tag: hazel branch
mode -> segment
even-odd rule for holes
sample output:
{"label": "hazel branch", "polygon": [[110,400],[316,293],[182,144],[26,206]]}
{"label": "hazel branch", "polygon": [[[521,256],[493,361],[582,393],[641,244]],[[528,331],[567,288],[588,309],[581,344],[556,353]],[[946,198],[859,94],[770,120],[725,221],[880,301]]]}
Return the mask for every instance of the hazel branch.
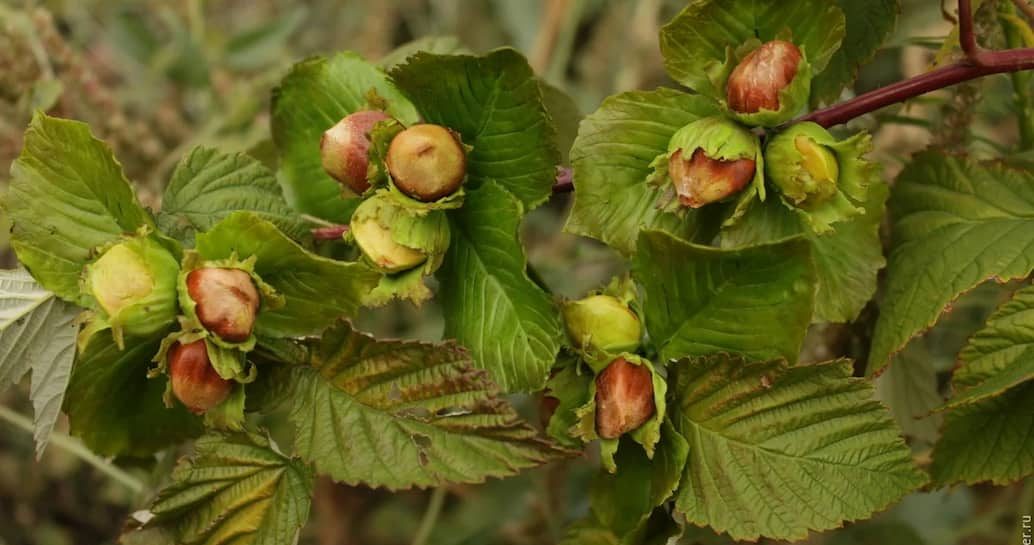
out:
{"label": "hazel branch", "polygon": [[855,118],[893,104],[966,81],[994,74],[1015,72],[1034,69],[1034,48],[1021,48],[998,51],[984,50],[977,45],[973,31],[973,20],[970,0],[959,0],[960,44],[967,57],[955,63],[872,91],[832,106],[814,111],[794,121],[812,121],[826,128],[847,122]]}

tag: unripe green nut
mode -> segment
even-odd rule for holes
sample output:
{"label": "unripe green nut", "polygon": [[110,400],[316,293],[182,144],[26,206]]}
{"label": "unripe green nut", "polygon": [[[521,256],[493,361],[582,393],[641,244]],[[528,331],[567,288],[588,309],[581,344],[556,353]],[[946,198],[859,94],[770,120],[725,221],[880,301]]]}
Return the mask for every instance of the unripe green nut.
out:
{"label": "unripe green nut", "polygon": [[602,351],[611,353],[634,352],[639,348],[642,332],[642,325],[637,315],[625,304],[617,298],[609,295],[594,295],[564,304],[563,309],[566,330],[571,342],[578,348],[585,348],[592,351]]}
{"label": "unripe green nut", "polygon": [[390,273],[407,270],[423,263],[427,259],[426,255],[417,249],[410,248],[398,243],[393,240],[390,228],[381,224],[374,217],[359,221],[353,221],[351,226],[352,234],[364,255],[382,271]]}
{"label": "unripe green nut", "polygon": [[320,141],[321,164],[328,175],[358,194],[364,193],[370,186],[367,179],[369,165],[368,154],[371,145],[370,132],[378,122],[393,119],[383,112],[374,110],[365,110],[351,113],[325,132]]}
{"label": "unripe green nut", "polygon": [[681,205],[696,208],[725,199],[740,192],[754,179],[756,172],[757,137],[749,131],[733,122],[719,117],[710,117],[693,122],[676,132],[669,144],[668,174]]}
{"label": "unripe green nut", "polygon": [[382,191],[363,201],[353,214],[350,226],[350,235],[368,260],[381,271],[391,274],[408,270],[423,264],[431,258],[440,258],[448,248],[450,234],[447,220],[443,212],[439,210],[416,212],[397,204],[391,194]]}
{"label": "unripe green nut", "polygon": [[410,197],[423,202],[435,201],[458,191],[466,175],[466,159],[465,152],[458,136],[448,128],[432,124],[419,124],[410,127],[397,134],[390,143],[386,159],[386,163],[393,182],[398,189]]}
{"label": "unripe green nut", "polygon": [[827,201],[836,195],[840,169],[837,156],[829,146],[835,142],[832,136],[824,129],[813,123],[800,123],[773,137],[765,150],[766,170],[769,180],[791,201],[798,206],[810,207]]}
{"label": "unripe green nut", "polygon": [[135,336],[144,336],[156,333],[175,321],[177,310],[176,282],[179,269],[178,261],[161,244],[147,237],[137,237],[113,245],[85,269],[85,288],[97,303],[98,310],[111,326],[119,331],[117,338],[123,333]]}

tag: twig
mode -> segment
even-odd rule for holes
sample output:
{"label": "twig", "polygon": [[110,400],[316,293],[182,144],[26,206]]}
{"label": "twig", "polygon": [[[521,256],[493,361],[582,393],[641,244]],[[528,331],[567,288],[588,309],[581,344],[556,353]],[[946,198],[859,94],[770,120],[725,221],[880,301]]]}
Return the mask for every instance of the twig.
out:
{"label": "twig", "polygon": [[[960,41],[967,57],[954,63],[911,78],[894,83],[831,106],[814,111],[792,121],[788,124],[810,121],[827,128],[848,122],[853,119],[893,104],[914,98],[924,94],[970,80],[994,74],[1034,70],[1034,48],[1019,48],[996,51],[984,50],[977,45],[973,31],[972,13],[970,0],[959,0]],[[557,181],[553,188],[554,193],[568,192],[574,189],[566,173],[558,171]]]}
{"label": "twig", "polygon": [[426,545],[441,513],[447,491],[446,487],[442,486],[435,489],[430,497],[428,505],[411,545]]}
{"label": "twig", "polygon": [[971,0],[959,0],[958,4],[959,32],[960,45],[967,58],[979,65],[979,61],[981,49],[977,43],[975,34],[973,28],[974,24],[971,5]]}
{"label": "twig", "polygon": [[314,228],[310,230],[315,241],[327,241],[340,240],[343,235],[349,231],[349,225],[332,225],[322,227]]}
{"label": "twig", "polygon": [[[72,454],[111,478],[128,489],[135,494],[141,493],[145,489],[144,485],[140,480],[93,453],[80,442],[64,434],[55,431],[50,434],[49,443]],[[34,434],[34,426],[31,420],[7,407],[0,405],[0,420],[4,420],[30,434]]]}

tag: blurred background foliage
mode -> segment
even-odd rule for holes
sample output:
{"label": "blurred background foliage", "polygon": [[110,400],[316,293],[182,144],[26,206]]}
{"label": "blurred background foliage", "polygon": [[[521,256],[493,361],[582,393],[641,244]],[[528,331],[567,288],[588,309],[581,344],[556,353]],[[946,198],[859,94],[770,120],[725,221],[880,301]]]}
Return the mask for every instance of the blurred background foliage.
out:
{"label": "blurred background foliage", "polygon": [[[313,0],[302,2],[283,0],[69,0],[35,1],[0,0],[0,184],[20,150],[23,131],[34,109],[88,122],[96,135],[111,144],[145,204],[154,207],[175,162],[196,144],[247,151],[265,162],[276,162],[268,130],[270,93],[290,65],[303,57],[348,49],[375,59],[414,39],[449,35],[474,52],[509,44],[527,55],[533,67],[573,100],[569,115],[557,120],[561,131],[573,139],[580,113],[592,112],[606,96],[622,91],[674,84],[665,76],[656,40],[659,26],[685,5],[679,0]],[[301,537],[301,544],[426,545],[555,543],[566,524],[587,512],[587,488],[597,464],[592,455],[482,486],[455,486],[436,493],[417,491],[395,494],[318,482],[312,520]],[[143,506],[182,451],[151,460],[99,460],[86,455],[76,441],[59,434],[39,462],[34,460],[32,437],[24,416],[32,413],[24,387],[0,394],[0,545],[114,544],[127,514]],[[1022,145],[1014,114],[1014,80],[998,77],[951,88],[854,122],[875,132],[876,153],[890,180],[912,152],[930,146],[991,157]],[[1019,513],[1034,513],[1034,485],[1029,481],[1009,487],[964,487],[916,494],[872,520],[808,539],[815,544],[1002,545],[1018,534]],[[880,396],[892,407],[921,458],[938,435],[937,416],[925,416],[939,400],[961,344],[1012,287],[985,286],[958,302],[947,320],[900,355],[910,364],[893,366],[879,385]],[[558,295],[573,297],[597,286],[624,267],[615,254],[597,244],[560,233],[570,197],[560,196],[528,217],[524,235],[534,269]],[[905,0],[895,35],[847,94],[863,91],[930,69],[953,25],[938,0]],[[361,327],[382,335],[438,339],[443,327],[433,303],[419,310],[403,304],[360,317]],[[872,321],[864,314],[857,324],[815,327],[806,347],[807,361],[860,353]],[[984,45],[1004,45],[1003,35],[987,3],[978,20]],[[704,530],[689,529],[681,543],[728,543]],[[0,258],[6,268],[14,266],[5,225],[0,226]],[[536,399],[513,400],[534,421],[538,421]],[[905,375],[893,369],[919,369]]]}

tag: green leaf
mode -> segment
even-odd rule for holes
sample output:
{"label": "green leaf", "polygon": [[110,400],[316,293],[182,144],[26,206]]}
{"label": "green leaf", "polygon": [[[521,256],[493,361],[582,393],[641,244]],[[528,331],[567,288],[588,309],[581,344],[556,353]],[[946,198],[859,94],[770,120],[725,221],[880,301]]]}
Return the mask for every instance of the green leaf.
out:
{"label": "green leaf", "polygon": [[545,395],[557,400],[557,405],[547,425],[547,434],[566,448],[581,448],[584,438],[592,437],[595,432],[595,421],[590,418],[584,418],[578,409],[592,402],[594,374],[587,369],[581,368],[579,360],[568,362],[554,374],[550,378],[545,387]]}
{"label": "green leaf", "polygon": [[948,156],[932,151],[917,155],[899,176],[890,201],[890,208],[894,221],[894,244],[887,271],[888,279],[869,357],[869,373],[878,373],[886,366],[891,355],[902,348],[911,338],[932,326],[946,307],[960,295],[989,279],[1004,280],[1027,276],[1034,268],[1034,173],[997,164],[984,165],[962,157]]}
{"label": "green leaf", "polygon": [[943,415],[934,412],[944,401],[939,391],[937,371],[933,364],[934,359],[922,342],[912,343],[897,355],[893,364],[875,380],[877,396],[889,409],[905,434],[932,445],[937,440]]}
{"label": "green leaf", "polygon": [[317,333],[342,316],[353,316],[360,305],[362,297],[376,286],[379,276],[376,272],[359,263],[337,261],[308,252],[277,229],[275,225],[249,212],[234,212],[207,232],[196,235],[196,250],[206,260],[226,259],[236,255],[238,259],[256,258],[255,273],[285,298],[285,304],[277,309],[261,309],[255,326],[257,335],[271,337],[300,336]]}
{"label": "green leaf", "polygon": [[417,53],[392,70],[391,79],[408,95],[427,122],[443,125],[459,132],[465,145],[473,146],[467,157],[467,188],[477,188],[491,179],[518,197],[528,211],[550,197],[560,155],[554,144],[555,132],[545,110],[539,84],[526,60],[514,50],[504,47],[481,57]]}
{"label": "green leaf", "polygon": [[1011,300],[1000,306],[987,322],[986,326],[975,334],[959,354],[961,365],[953,375],[952,382],[955,393],[947,405],[953,407],[976,402],[998,395],[1034,378],[1034,286],[1029,286],[1016,292]]}
{"label": "green leaf", "polygon": [[563,337],[556,308],[549,296],[529,278],[526,271],[527,263],[518,235],[522,205],[497,184],[487,183],[468,193],[463,208],[450,213],[452,229],[452,240],[443,265],[438,274],[440,285],[438,293],[445,319],[445,337],[455,339],[471,351],[476,365],[490,372],[493,380],[506,392],[539,390],[543,386],[561,344]]}
{"label": "green leaf", "polygon": [[81,303],[79,285],[82,268],[91,257],[94,249],[144,225],[154,226],[150,216],[138,203],[133,192],[110,148],[92,135],[85,123],[56,118],[37,112],[25,134],[24,147],[20,156],[12,165],[10,188],[4,203],[4,208],[13,224],[11,244],[21,262],[45,288],[67,301]]}
{"label": "green leaf", "polygon": [[64,410],[69,416],[71,434],[81,438],[90,449],[101,455],[147,456],[168,446],[199,435],[202,431],[201,420],[192,415],[180,404],[172,408],[166,408],[162,399],[168,382],[164,376],[148,380],[147,374],[152,358],[158,350],[163,333],[149,339],[127,339],[125,350],[119,350],[111,335],[94,335],[75,363],[65,400]]}
{"label": "green leaf", "polygon": [[901,9],[899,0],[837,0],[837,4],[845,14],[846,32],[841,46],[831,57],[825,70],[812,81],[811,98],[812,104],[832,103],[839,97],[843,89],[855,80],[859,67],[873,59],[878,49],[889,36],[893,30]]}
{"label": "green leaf", "polygon": [[555,129],[555,146],[561,153],[560,164],[570,164],[569,153],[576,138],[580,122],[583,117],[577,104],[567,92],[539,78],[538,81],[545,109]]}
{"label": "green leaf", "polygon": [[756,540],[761,536],[792,541],[805,538],[809,532],[840,527],[845,521],[864,519],[926,483],[926,477],[913,463],[909,451],[887,410],[875,400],[871,382],[851,377],[851,362],[840,361],[794,368],[781,361],[751,363],[736,357],[722,355],[681,361],[674,365],[676,400],[672,406],[674,427],[689,441],[689,457],[675,507],[692,524],[707,525],[738,540]]}
{"label": "green leaf", "polygon": [[673,19],[660,30],[660,46],[668,73],[677,81],[703,94],[717,98],[724,98],[724,89],[717,88],[713,80],[714,75],[726,61],[728,50],[738,48],[750,39],[773,40],[786,30],[790,31],[793,42],[802,48],[815,74],[821,73],[845,36],[844,14],[835,3],[824,0],[796,0],[788,2],[758,2],[754,0],[694,0]]}
{"label": "green leaf", "polygon": [[357,201],[353,198],[343,198],[341,185],[323,171],[319,145],[323,132],[351,113],[372,107],[368,103],[371,92],[386,102],[387,112],[406,125],[417,122],[420,117],[413,106],[378,67],[363,60],[355,53],[343,52],[329,58],[315,57],[296,64],[274,91],[272,107],[272,134],[281,158],[278,176],[288,203],[297,211],[337,223],[346,223]]}
{"label": "green leaf", "polygon": [[931,474],[936,483],[945,484],[963,482],[969,484],[986,481],[999,485],[1015,482],[1034,473],[1034,382],[1029,381],[998,396],[962,406],[947,413],[941,438],[934,450]]}
{"label": "green leaf", "polygon": [[651,460],[641,446],[628,439],[622,441],[615,456],[617,472],[613,474],[605,471],[599,472],[593,482],[590,493],[591,507],[596,519],[618,536],[625,537],[640,531],[654,509],[669,499],[676,490],[687,460],[689,446],[685,439],[677,433],[669,421],[664,421],[661,439]]}
{"label": "green leaf", "polygon": [[227,154],[211,148],[197,147],[178,164],[164,193],[161,211],[157,219],[162,230],[187,245],[192,245],[197,232],[206,231],[233,212],[241,210],[250,211],[269,221],[294,238],[299,239],[307,234],[304,224],[298,220],[284,199],[280,188],[273,173],[255,159],[241,153]]}
{"label": "green leaf", "polygon": [[658,201],[664,191],[646,183],[654,170],[652,163],[657,157],[667,153],[669,140],[682,127],[692,122],[718,113],[718,105],[707,98],[669,89],[661,88],[656,90],[626,92],[606,99],[600,109],[586,117],[581,124],[571,152],[575,188],[573,208],[564,231],[598,239],[626,255],[634,254],[639,229],[661,229],[689,239],[696,230],[695,212],[687,212],[687,219],[659,210]]}
{"label": "green leaf", "polygon": [[878,272],[885,264],[879,230],[884,214],[884,207],[888,192],[888,185],[880,183],[870,187],[864,215],[836,224],[832,233],[820,235],[802,225],[801,217],[775,198],[753,204],[739,222],[730,227],[723,227],[721,234],[721,246],[727,248],[741,247],[773,242],[801,234],[810,241],[815,262],[818,287],[815,303],[814,321],[840,323],[853,321],[876,292]]}
{"label": "green leaf", "polygon": [[644,308],[647,328],[663,361],[724,351],[742,354],[760,359],[782,357],[792,362],[796,360],[811,318],[815,289],[815,273],[808,241],[798,238],[778,243],[732,250],[725,250],[692,244],[661,232],[645,231],[640,235],[639,252],[633,262],[633,272],[645,292]]}
{"label": "green leaf", "polygon": [[74,360],[77,326],[75,320],[80,310],[73,305],[63,302],[37,284],[27,272],[20,270],[0,270],[0,389],[17,384],[27,371],[32,370],[31,398],[34,410],[36,452],[38,457],[43,453],[54,425],[58,418]]}
{"label": "green leaf", "polygon": [[462,44],[458,37],[449,35],[436,36],[432,35],[422,37],[400,45],[382,57],[378,63],[382,69],[388,71],[406,62],[409,57],[417,53],[422,52],[445,55],[458,54],[472,54],[471,50]]}
{"label": "green leaf", "polygon": [[187,545],[274,545],[297,543],[300,528],[308,521],[313,487],[313,474],[305,465],[282,454],[266,437],[253,433],[214,433],[199,438],[195,445],[195,452],[191,458],[181,461],[172,474],[172,483],[161,491],[150,509],[154,516],[146,527],[167,529],[176,536],[176,543]]}
{"label": "green leaf", "polygon": [[312,342],[311,366],[279,367],[280,379],[292,383],[290,420],[296,425],[296,448],[304,459],[313,463],[318,471],[344,483],[396,489],[439,486],[447,482],[478,483],[489,477],[505,477],[550,460],[559,452],[522,421],[482,372],[473,369],[468,355],[456,345],[377,340],[352,330],[348,324],[342,323]]}

